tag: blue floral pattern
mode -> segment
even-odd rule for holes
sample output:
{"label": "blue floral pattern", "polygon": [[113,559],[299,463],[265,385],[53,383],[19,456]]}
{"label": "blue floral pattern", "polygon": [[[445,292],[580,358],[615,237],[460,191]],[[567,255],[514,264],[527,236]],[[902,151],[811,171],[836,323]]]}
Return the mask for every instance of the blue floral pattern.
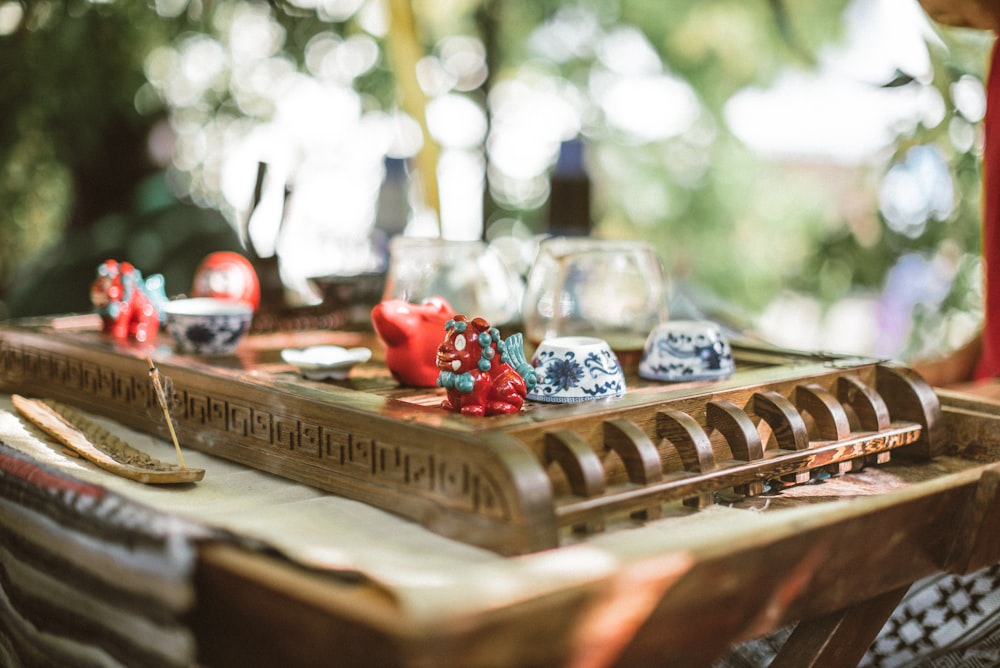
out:
{"label": "blue floral pattern", "polygon": [[552,391],[566,391],[577,386],[579,382],[583,377],[583,369],[580,364],[573,359],[574,355],[571,353],[565,358],[555,358],[547,366],[545,372],[545,383],[552,388]]}
{"label": "blue floral pattern", "polygon": [[550,350],[543,350],[537,354],[532,363],[538,372],[540,380],[537,386],[530,391],[527,398],[538,401],[558,403],[572,403],[591,399],[623,396],[626,389],[623,373],[616,357],[609,350],[587,352],[580,360],[572,350],[560,355]]}
{"label": "blue floral pattern", "polygon": [[250,324],[248,318],[237,316],[231,316],[212,318],[194,318],[194,322],[185,326],[181,321],[173,322],[168,314],[168,325],[175,334],[182,334],[182,339],[178,343],[182,351],[191,352],[198,354],[221,354],[231,352],[248,329]]}
{"label": "blue floral pattern", "polygon": [[730,346],[724,337],[704,333],[672,332],[660,337],[651,336],[646,345],[639,372],[642,377],[664,381],[680,381],[718,379],[727,377],[734,372],[734,363]]}

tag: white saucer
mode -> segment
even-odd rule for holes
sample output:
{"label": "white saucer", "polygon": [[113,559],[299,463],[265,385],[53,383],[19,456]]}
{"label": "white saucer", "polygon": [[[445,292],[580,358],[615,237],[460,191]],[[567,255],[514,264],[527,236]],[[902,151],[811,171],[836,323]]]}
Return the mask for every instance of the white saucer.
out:
{"label": "white saucer", "polygon": [[361,347],[346,349],[340,346],[326,345],[320,345],[302,349],[289,348],[281,350],[281,357],[285,362],[298,368],[304,377],[311,380],[322,380],[326,379],[343,380],[347,378],[351,369],[354,365],[368,361],[372,357],[372,352],[369,348]]}

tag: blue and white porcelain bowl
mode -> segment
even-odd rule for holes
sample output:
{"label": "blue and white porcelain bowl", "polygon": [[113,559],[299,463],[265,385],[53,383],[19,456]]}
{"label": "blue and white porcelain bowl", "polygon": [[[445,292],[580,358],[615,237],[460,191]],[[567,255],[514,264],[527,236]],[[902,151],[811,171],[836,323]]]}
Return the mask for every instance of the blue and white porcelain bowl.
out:
{"label": "blue and white porcelain bowl", "polygon": [[566,336],[543,340],[533,355],[532,364],[540,380],[525,398],[533,401],[555,403],[569,403],[623,396],[626,390],[625,376],[616,356],[607,342],[600,338],[577,336]]}
{"label": "blue and white porcelain bowl", "polygon": [[729,342],[715,323],[701,320],[680,320],[661,323],[648,336],[644,345],[643,356],[639,366],[639,375],[644,378],[658,381],[675,382],[722,379],[734,374],[735,367]]}
{"label": "blue and white porcelain bowl", "polygon": [[231,300],[205,297],[173,300],[164,304],[162,309],[166,322],[166,328],[175,340],[178,350],[183,352],[206,355],[219,355],[233,352],[249,329],[253,314],[253,307],[248,303]]}

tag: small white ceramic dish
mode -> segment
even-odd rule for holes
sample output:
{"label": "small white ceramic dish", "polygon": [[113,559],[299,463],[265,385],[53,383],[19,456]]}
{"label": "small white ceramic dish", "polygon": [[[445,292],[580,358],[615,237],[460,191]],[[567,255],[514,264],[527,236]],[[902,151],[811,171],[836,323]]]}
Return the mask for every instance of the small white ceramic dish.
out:
{"label": "small white ceramic dish", "polygon": [[323,380],[327,379],[340,380],[346,379],[349,375],[351,368],[360,363],[366,362],[372,358],[372,352],[369,348],[361,347],[347,349],[339,346],[327,345],[320,345],[302,349],[294,349],[290,348],[281,350],[281,357],[287,363],[298,368],[304,377],[311,380]]}
{"label": "small white ceramic dish", "polygon": [[643,356],[639,366],[639,376],[648,379],[669,382],[677,382],[721,379],[731,376],[735,370],[731,347],[718,325],[710,321],[698,320],[680,320],[661,323],[648,336],[644,346]]}
{"label": "small white ceramic dish", "polygon": [[214,355],[228,354],[234,351],[249,329],[253,314],[253,307],[248,303],[226,299],[202,297],[168,301],[161,307],[165,320],[167,329],[176,341],[179,351],[197,354]]}
{"label": "small white ceramic dish", "polygon": [[616,356],[607,342],[600,338],[579,336],[566,336],[543,340],[533,355],[532,364],[539,377],[539,381],[527,396],[529,400],[552,403],[569,403],[622,396],[626,390],[625,376]]}

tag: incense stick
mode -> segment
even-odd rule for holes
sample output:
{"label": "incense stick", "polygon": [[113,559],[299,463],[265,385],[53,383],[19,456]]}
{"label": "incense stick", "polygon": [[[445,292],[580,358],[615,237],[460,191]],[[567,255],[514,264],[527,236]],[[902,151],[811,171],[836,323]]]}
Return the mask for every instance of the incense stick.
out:
{"label": "incense stick", "polygon": [[147,357],[146,360],[149,366],[149,374],[152,382],[159,402],[162,408],[173,443],[176,450],[180,465],[182,469],[187,469],[173,425],[173,422],[169,412],[166,395],[160,380],[160,375],[151,358]]}

